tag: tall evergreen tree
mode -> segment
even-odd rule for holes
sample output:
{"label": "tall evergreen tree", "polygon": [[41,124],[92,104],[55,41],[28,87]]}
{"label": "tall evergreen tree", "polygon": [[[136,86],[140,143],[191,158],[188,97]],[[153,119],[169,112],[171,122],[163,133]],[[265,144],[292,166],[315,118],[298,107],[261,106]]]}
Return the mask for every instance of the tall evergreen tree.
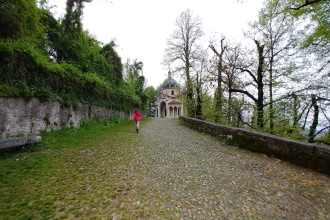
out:
{"label": "tall evergreen tree", "polygon": [[115,81],[116,85],[118,85],[122,82],[123,78],[123,65],[121,61],[121,57],[118,54],[115,49],[116,45],[114,41],[112,41],[108,44],[107,44],[102,48],[101,53],[113,67],[113,68],[115,75]]}

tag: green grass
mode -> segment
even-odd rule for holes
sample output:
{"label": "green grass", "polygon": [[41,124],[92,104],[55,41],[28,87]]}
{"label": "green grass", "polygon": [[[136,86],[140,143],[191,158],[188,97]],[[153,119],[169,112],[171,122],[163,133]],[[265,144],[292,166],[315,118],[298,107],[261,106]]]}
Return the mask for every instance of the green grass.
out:
{"label": "green grass", "polygon": [[[79,128],[70,128],[41,134],[42,142],[33,146],[0,152],[0,213],[1,219],[53,219],[82,218],[82,216],[93,216],[93,211],[101,209],[109,200],[125,189],[116,188],[114,183],[118,177],[111,176],[111,167],[116,168],[126,163],[131,155],[132,148],[124,149],[124,137],[133,136],[134,126],[132,122],[124,119],[115,118],[110,121],[103,121],[99,122],[91,121],[86,122]],[[95,212],[95,220],[99,212]]]}

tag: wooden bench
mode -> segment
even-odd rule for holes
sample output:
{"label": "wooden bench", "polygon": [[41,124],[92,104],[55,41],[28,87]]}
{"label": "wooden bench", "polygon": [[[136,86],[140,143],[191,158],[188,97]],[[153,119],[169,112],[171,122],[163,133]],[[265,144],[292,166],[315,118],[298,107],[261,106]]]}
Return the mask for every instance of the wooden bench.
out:
{"label": "wooden bench", "polygon": [[41,136],[30,136],[26,137],[21,137],[6,139],[0,139],[0,150],[5,149],[16,147],[23,146],[27,145],[41,142],[42,140]]}

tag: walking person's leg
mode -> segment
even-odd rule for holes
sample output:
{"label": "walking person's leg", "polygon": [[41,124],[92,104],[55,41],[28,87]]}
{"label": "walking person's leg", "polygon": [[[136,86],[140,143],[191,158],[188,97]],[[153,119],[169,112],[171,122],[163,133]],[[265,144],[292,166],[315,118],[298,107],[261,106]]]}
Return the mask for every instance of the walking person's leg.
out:
{"label": "walking person's leg", "polygon": [[138,134],[139,131],[139,121],[136,121],[136,130]]}

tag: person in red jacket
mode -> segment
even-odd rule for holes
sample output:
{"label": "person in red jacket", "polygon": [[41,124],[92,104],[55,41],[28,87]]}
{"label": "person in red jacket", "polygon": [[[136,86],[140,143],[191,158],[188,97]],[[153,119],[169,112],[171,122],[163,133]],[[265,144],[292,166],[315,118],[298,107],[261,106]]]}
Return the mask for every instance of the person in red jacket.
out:
{"label": "person in red jacket", "polygon": [[133,114],[133,121],[135,122],[136,126],[136,131],[138,134],[139,130],[139,123],[142,116],[142,115],[138,109],[136,108]]}

